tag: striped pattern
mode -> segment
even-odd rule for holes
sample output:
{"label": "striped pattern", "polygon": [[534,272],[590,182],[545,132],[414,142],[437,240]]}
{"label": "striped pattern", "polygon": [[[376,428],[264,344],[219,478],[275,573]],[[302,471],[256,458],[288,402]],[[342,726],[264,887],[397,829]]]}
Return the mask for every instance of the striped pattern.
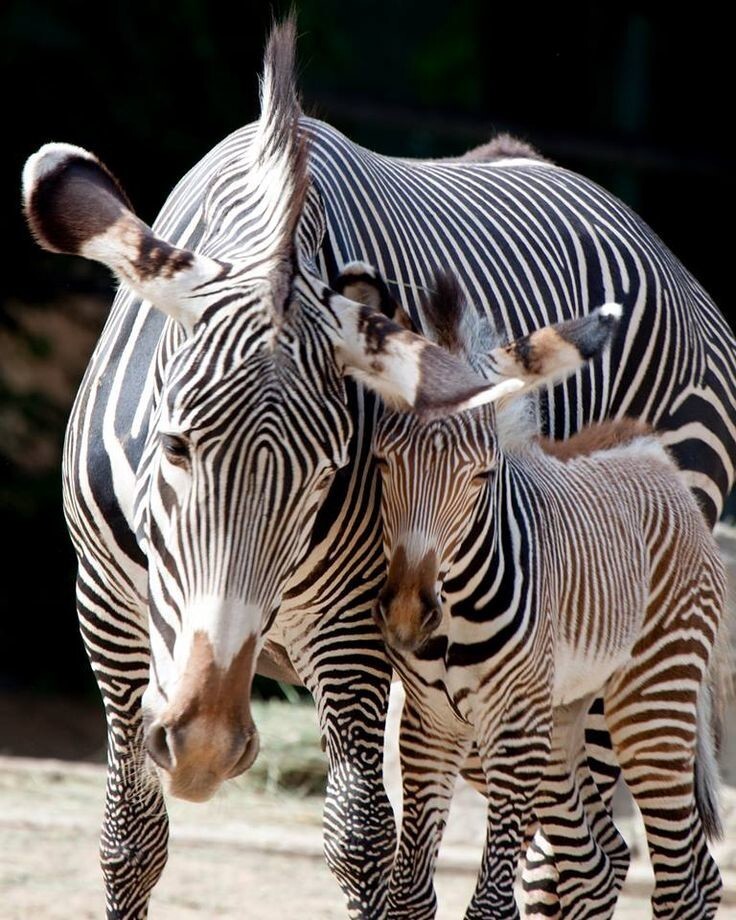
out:
{"label": "striped pattern", "polygon": [[[261,168],[252,152],[270,134],[263,122],[243,128],[221,142],[174,188],[153,229],[159,239],[223,263],[249,262],[250,274],[237,280],[239,317],[226,285],[214,299],[207,325],[224,350],[201,365],[183,327],[122,286],[73,407],[64,448],[64,500],[69,529],[79,557],[78,604],[82,634],[104,699],[109,727],[109,779],[102,849],[109,917],[142,917],[166,856],[166,818],[158,782],[148,778],[142,755],[142,697],[159,662],[167,662],[180,627],[175,595],[221,588],[233,559],[213,551],[228,544],[225,509],[233,505],[245,516],[238,549],[239,589],[270,600],[264,623],[279,609],[273,632],[286,646],[296,669],[315,695],[330,765],[325,816],[327,858],[346,893],[351,917],[382,917],[395,838],[390,809],[382,789],[380,765],[390,667],[370,612],[383,571],[377,486],[370,454],[377,402],[361,388],[339,380],[340,367],[315,348],[316,326],[337,323],[323,286],[346,262],[359,258],[377,265],[404,306],[413,309],[406,292],[429,285],[435,264],[453,265],[464,293],[514,336],[550,321],[586,314],[594,304],[615,300],[626,306],[626,328],[611,358],[548,394],[544,427],[561,437],[591,420],[627,412],[658,422],[712,524],[734,477],[734,338],[707,296],[647,227],[623,205],[588,181],[555,166],[531,160],[501,163],[415,162],[387,158],[357,147],[328,125],[303,117],[312,183],[302,202],[296,243],[301,265],[293,290],[304,316],[291,343],[292,390],[278,403],[275,384],[241,368],[237,379],[257,384],[257,398],[226,391],[223,378],[202,379],[236,357],[255,354],[268,315],[270,342],[280,321],[264,298],[250,309],[251,285],[270,272],[274,228],[290,221],[283,168]],[[162,455],[162,441],[170,400],[232,441],[210,447],[223,471],[238,450],[238,470],[227,488],[215,487],[203,505],[187,511],[187,524],[170,531],[174,496],[182,496],[178,472]],[[317,440],[333,467],[345,463],[325,494],[317,469],[304,472],[304,460]],[[185,402],[198,373],[208,397],[201,408]],[[268,471],[279,469],[284,482],[259,492]],[[187,565],[165,556],[177,545],[186,550]],[[269,458],[264,467],[255,446],[264,434]]]}
{"label": "striped pattern", "polygon": [[[505,451],[495,435],[495,417],[489,408],[427,424],[409,415],[384,414],[374,443],[383,471],[382,505],[385,543],[390,561],[398,550],[409,558],[404,577],[413,585],[413,566],[429,554],[436,561],[427,579],[432,589],[445,593],[445,615],[438,630],[412,653],[402,641],[391,654],[410,699],[402,722],[404,793],[414,804],[405,817],[390,897],[394,916],[431,917],[436,909],[430,881],[455,775],[473,740],[477,744],[489,798],[487,845],[478,884],[466,917],[517,917],[512,888],[517,860],[533,810],[546,835],[531,851],[524,885],[528,915],[610,918],[629,858],[587,768],[584,727],[591,700],[601,693],[616,758],[644,817],[656,881],[652,904],[656,918],[713,917],[720,897],[720,876],[707,850],[705,831],[714,832],[711,722],[703,710],[710,691],[709,666],[724,603],[725,575],[714,540],[680,474],[655,438],[638,436],[630,444],[561,461],[545,453],[535,440]],[[384,600],[386,638],[393,644],[406,604]],[[550,892],[547,865],[553,856],[558,879]],[[698,789],[693,766],[698,743],[701,780]],[[504,425],[523,426],[523,416],[516,412]]]}

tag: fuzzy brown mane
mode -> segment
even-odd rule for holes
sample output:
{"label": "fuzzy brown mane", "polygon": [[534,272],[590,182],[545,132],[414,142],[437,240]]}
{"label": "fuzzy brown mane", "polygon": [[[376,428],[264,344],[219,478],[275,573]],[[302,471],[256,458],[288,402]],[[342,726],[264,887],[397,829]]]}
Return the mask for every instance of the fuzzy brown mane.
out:
{"label": "fuzzy brown mane", "polygon": [[505,132],[497,135],[489,141],[470,150],[457,159],[462,162],[491,162],[499,159],[510,158],[521,158],[532,159],[548,163],[552,162],[541,154],[536,148],[527,142],[515,137]]}
{"label": "fuzzy brown mane", "polygon": [[538,442],[544,452],[564,462],[599,451],[625,445],[640,437],[653,434],[653,427],[637,419],[623,418],[616,420],[609,420],[589,425],[566,440],[556,440],[546,437],[539,437]]}
{"label": "fuzzy brown mane", "polygon": [[437,269],[432,282],[432,293],[423,301],[423,312],[426,319],[428,333],[434,342],[454,354],[463,354],[465,343],[461,334],[460,327],[464,305],[464,298],[456,275],[452,272]]}

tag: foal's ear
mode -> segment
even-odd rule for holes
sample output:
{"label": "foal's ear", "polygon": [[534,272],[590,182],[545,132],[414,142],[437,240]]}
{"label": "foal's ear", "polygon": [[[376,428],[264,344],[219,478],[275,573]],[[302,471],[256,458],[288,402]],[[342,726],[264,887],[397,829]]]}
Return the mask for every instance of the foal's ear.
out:
{"label": "foal's ear", "polygon": [[489,375],[498,379],[513,378],[520,380],[519,389],[530,389],[539,385],[550,384],[565,378],[602,353],[611,342],[623,313],[622,305],[615,303],[607,303],[585,316],[542,328],[493,350],[487,357]]}
{"label": "foal's ear", "polygon": [[490,402],[519,388],[523,383],[516,380],[488,381],[478,375],[462,360],[424,338],[400,326],[376,310],[334,294],[330,300],[331,311],[337,322],[337,328],[331,332],[337,353],[343,363],[344,371],[378,394],[391,407],[415,412],[426,417],[455,413]]}
{"label": "foal's ear", "polygon": [[191,328],[209,303],[200,286],[226,273],[230,267],[188,250],[177,248],[155,235],[151,229],[134,214],[127,196],[109,169],[92,154],[82,148],[53,142],[42,147],[27,160],[23,173],[23,200],[26,219],[33,234],[40,245],[51,252],[79,255],[105,264],[141,297]]}
{"label": "foal's ear", "polygon": [[391,294],[384,279],[375,267],[363,261],[353,261],[344,266],[332,285],[333,290],[351,300],[369,307],[381,313],[402,328],[416,332],[417,330],[408,314]]}

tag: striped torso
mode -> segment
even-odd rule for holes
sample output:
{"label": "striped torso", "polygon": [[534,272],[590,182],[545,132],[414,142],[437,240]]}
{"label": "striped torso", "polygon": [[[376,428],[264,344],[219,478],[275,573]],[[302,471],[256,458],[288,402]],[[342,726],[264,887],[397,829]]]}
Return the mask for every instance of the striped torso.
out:
{"label": "striped torso", "polygon": [[[495,164],[398,161],[363,150],[322,122],[304,121],[311,135],[310,167],[325,215],[325,235],[318,259],[321,272],[329,278],[344,262],[357,257],[374,264],[392,283],[392,292],[414,312],[412,286],[426,286],[436,265],[452,265],[470,303],[493,314],[510,335],[583,312],[608,299],[624,303],[627,324],[609,359],[554,390],[548,409],[548,427],[557,437],[578,429],[584,422],[614,414],[642,415],[659,427],[702,502],[709,521],[715,521],[733,477],[736,347],[728,327],[702,289],[638,217],[595,184],[555,166],[528,160]],[[121,289],[88,371],[69,424],[65,467],[66,507],[75,543],[105,567],[120,567],[133,595],[143,593],[145,561],[131,530],[136,477],[163,369],[181,334],[174,324]],[[381,565],[375,485],[367,463],[374,413],[373,402],[361,392],[350,395],[358,424],[351,451],[356,462],[350,475],[341,476],[317,523],[312,554],[294,575],[288,606],[320,606],[324,588],[345,572],[359,578],[379,578]],[[223,141],[175,187],[154,226],[168,240],[224,259],[247,247],[248,222],[237,184],[254,127],[248,126]],[[320,562],[317,582],[307,575]]]}

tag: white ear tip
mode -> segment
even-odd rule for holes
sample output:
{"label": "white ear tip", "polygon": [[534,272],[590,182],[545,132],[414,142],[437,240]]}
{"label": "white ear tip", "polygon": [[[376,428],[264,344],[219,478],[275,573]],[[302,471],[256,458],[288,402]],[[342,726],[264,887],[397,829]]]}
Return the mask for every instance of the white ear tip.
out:
{"label": "white ear tip", "polygon": [[97,158],[87,150],[72,144],[51,142],[44,145],[27,159],[22,174],[22,187],[24,200],[28,198],[39,181],[58,167],[63,161],[72,157],[80,157],[94,162],[98,162]]}
{"label": "white ear tip", "polygon": [[599,309],[600,315],[613,317],[617,319],[621,318],[623,314],[623,307],[621,304],[614,302],[610,302],[602,305]]}

